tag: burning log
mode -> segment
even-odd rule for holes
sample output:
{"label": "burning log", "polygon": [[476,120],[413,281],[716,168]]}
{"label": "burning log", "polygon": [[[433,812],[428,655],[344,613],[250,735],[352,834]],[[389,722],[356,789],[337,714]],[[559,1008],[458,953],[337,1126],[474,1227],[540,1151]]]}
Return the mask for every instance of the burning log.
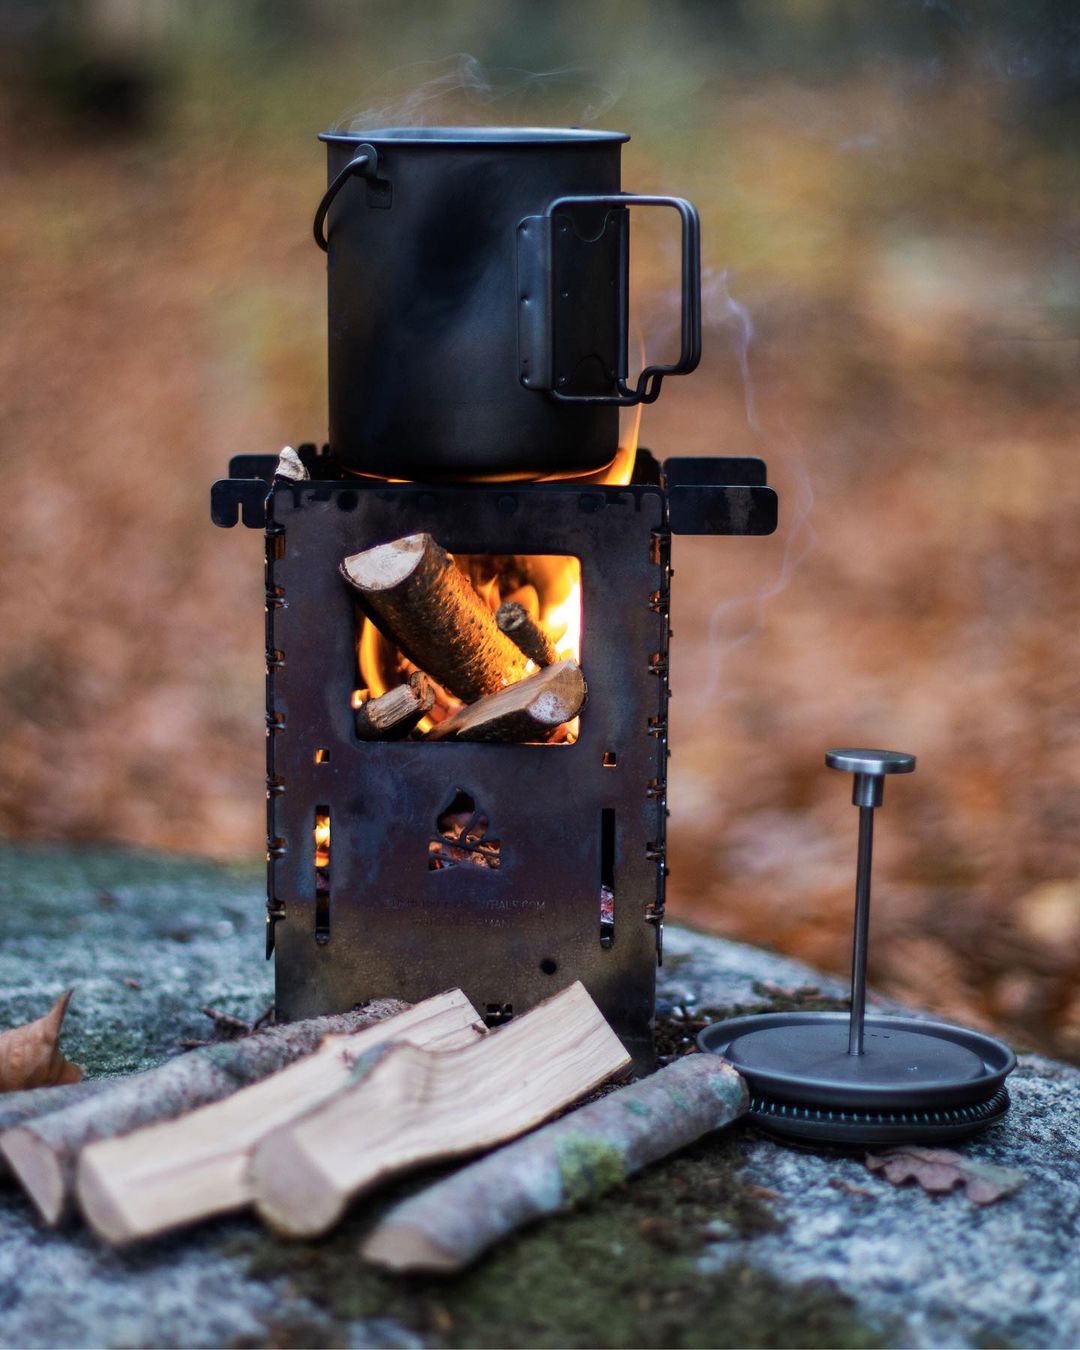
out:
{"label": "burning log", "polygon": [[558,660],[555,648],[547,634],[539,624],[533,620],[524,605],[515,601],[507,601],[499,606],[495,616],[497,626],[517,645],[524,655],[530,659],[541,669],[553,664]]}
{"label": "burning log", "polygon": [[600,1197],[632,1174],[740,1117],[747,1110],[748,1094],[743,1077],[717,1056],[694,1053],[633,1084],[611,1093],[436,1183],[392,1208],[369,1236],[360,1252],[366,1260],[395,1271],[457,1271],[497,1241],[534,1220]]}
{"label": "burning log", "polygon": [[525,674],[526,660],[521,651],[497,626],[490,610],[439,544],[427,533],[408,536],[345,558],[340,567],[343,576],[355,588],[372,617],[413,663],[465,702],[472,702],[516,682]]}
{"label": "burning log", "polygon": [[580,982],[472,1045],[459,1050],[434,1053],[405,1045],[384,1047],[357,1065],[358,1082],[300,1120],[270,1133],[254,1151],[252,1170],[258,1212],[276,1231],[295,1236],[322,1234],[340,1218],[351,1198],[408,1169],[480,1151],[528,1130],[598,1085],[630,1062],[627,1054]]}
{"label": "burning log", "polygon": [[406,683],[362,704],[355,714],[356,734],[360,740],[395,740],[405,737],[434,705],[435,693],[430,681],[421,671],[412,673]]}
{"label": "burning log", "polygon": [[463,741],[506,742],[548,741],[559,727],[577,717],[585,703],[586,685],[580,669],[574,660],[566,659],[528,676],[508,688],[479,700],[442,721],[427,735],[426,740],[454,739]]}
{"label": "burning log", "polygon": [[378,1000],[352,1013],[269,1027],[247,1037],[183,1054],[151,1069],[107,1084],[102,1092],[6,1130],[0,1137],[0,1151],[47,1224],[55,1225],[65,1216],[73,1186],[77,1157],[86,1144],[130,1133],[141,1126],[169,1119],[222,1098],[273,1073],[314,1050],[328,1033],[351,1034],[406,1009],[399,1000]]}
{"label": "burning log", "polygon": [[479,1016],[460,990],[451,990],[352,1035],[328,1037],[315,1053],[221,1101],[120,1138],[104,1140],[85,1148],[77,1163],[77,1195],[83,1214],[99,1236],[115,1246],[146,1238],[247,1205],[253,1197],[246,1166],[257,1143],[266,1133],[317,1107],[348,1084],[358,1058],[390,1041],[443,1050],[470,1044],[486,1032]]}

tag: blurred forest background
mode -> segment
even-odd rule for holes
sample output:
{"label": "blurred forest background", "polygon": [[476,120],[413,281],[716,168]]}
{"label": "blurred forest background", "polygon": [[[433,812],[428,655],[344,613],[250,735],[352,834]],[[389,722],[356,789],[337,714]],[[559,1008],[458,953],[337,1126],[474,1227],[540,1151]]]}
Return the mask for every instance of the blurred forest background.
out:
{"label": "blurred forest background", "polygon": [[[17,839],[107,840],[233,859],[257,859],[263,836],[261,539],[210,527],[207,488],[232,456],[325,437],[325,271],[309,226],[326,174],[318,130],[413,93],[404,115],[434,121],[591,123],[629,130],[624,185],[690,196],[703,211],[706,275],[706,360],[645,413],[642,441],[660,454],[762,453],[782,494],[782,530],[771,540],[676,540],[673,629],[672,910],[695,923],[845,971],[848,959],[856,823],[847,782],[822,766],[827,744],[866,743],[917,752],[919,773],[890,787],[879,838],[872,978],[881,990],[1080,1060],[1080,481],[1075,456],[1080,330],[1080,16],[1070,0],[610,0],[339,1],[335,0],[3,0],[0,92],[4,549],[0,610],[0,830]],[[635,281],[642,327],[654,352],[672,328],[674,263],[664,237],[643,250]]]}

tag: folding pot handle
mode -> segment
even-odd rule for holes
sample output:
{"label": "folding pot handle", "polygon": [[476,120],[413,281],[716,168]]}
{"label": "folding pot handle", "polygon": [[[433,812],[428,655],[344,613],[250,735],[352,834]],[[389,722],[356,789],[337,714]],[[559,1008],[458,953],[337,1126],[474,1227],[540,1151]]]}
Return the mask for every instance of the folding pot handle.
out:
{"label": "folding pot handle", "polygon": [[362,144],[357,147],[356,156],[343,168],[329,185],[320,202],[316,211],[313,223],[313,230],[315,241],[324,252],[328,251],[328,239],[324,230],[325,220],[332,203],[348,179],[357,174],[367,177],[373,176],[377,168],[377,153],[374,147],[369,144]]}
{"label": "folding pot handle", "polygon": [[624,268],[623,280],[619,290],[619,324],[620,340],[619,367],[614,378],[618,394],[570,394],[553,387],[548,390],[551,396],[562,401],[631,405],[654,402],[658,396],[664,376],[688,374],[699,365],[701,353],[700,221],[696,208],[686,199],[663,196],[620,194],[607,195],[572,195],[556,198],[545,208],[544,217],[549,222],[560,209],[579,206],[590,207],[625,208],[632,206],[654,206],[671,208],[678,212],[681,222],[681,286],[680,355],[673,364],[647,364],[640,373],[635,386],[629,386],[628,334],[629,325],[628,269]]}

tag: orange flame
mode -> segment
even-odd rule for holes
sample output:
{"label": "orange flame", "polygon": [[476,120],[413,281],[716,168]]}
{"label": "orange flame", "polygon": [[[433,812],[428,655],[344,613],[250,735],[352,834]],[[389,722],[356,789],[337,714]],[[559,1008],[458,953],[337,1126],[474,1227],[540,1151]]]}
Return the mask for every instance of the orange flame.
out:
{"label": "orange flame", "polygon": [[331,830],[329,813],[320,811],[316,813],[314,829],[315,867],[320,868],[328,868],[330,863],[330,850]]}
{"label": "orange flame", "polygon": [[[488,580],[474,583],[477,592],[493,612],[504,599],[519,600],[546,631],[560,660],[570,658],[580,661],[583,623],[580,561],[576,557],[548,555],[515,560],[527,566],[528,581],[502,590],[498,568]],[[376,698],[403,681],[416,667],[397,651],[368,618],[363,619],[358,645],[358,664],[363,687],[353,692],[352,705],[356,709],[368,698]],[[640,404],[627,419],[617,454],[605,468],[586,475],[549,477],[540,481],[625,486],[632,480],[642,410]],[[462,704],[436,685],[436,708],[417,725],[422,735]],[[494,560],[481,555],[459,555],[454,561],[467,578]],[[562,743],[571,743],[577,739],[579,720],[575,719],[567,727]],[[529,662],[528,671],[536,668]]]}

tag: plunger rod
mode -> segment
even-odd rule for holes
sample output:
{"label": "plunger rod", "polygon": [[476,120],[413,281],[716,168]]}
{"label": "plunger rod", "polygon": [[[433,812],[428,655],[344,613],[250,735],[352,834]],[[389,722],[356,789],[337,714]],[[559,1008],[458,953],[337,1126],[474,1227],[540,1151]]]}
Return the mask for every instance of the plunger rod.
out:
{"label": "plunger rod", "polygon": [[853,955],[852,966],[848,1054],[861,1056],[864,1051],[864,1028],[868,950],[874,807],[862,805],[859,809],[859,829]]}

